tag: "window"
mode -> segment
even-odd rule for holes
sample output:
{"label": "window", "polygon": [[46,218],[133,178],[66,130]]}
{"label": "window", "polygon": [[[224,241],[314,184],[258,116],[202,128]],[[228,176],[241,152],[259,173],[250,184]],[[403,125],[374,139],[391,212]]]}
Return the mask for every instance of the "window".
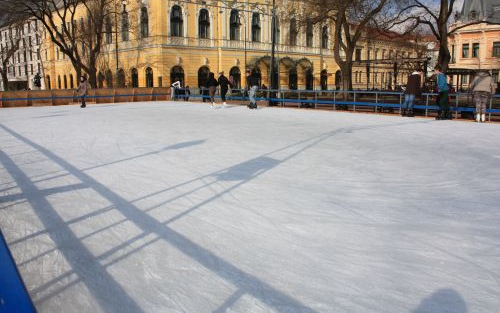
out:
{"label": "window", "polygon": [[462,75],[461,78],[461,84],[468,84],[468,76],[466,75]]}
{"label": "window", "polygon": [[182,11],[181,7],[180,7],[176,5],[172,7],[171,16],[170,14],[171,32],[171,36],[176,37],[182,37],[183,35],[183,24]]}
{"label": "window", "polygon": [[73,89],[74,87],[74,81],[73,76],[71,73],[69,76],[70,88]]}
{"label": "window", "polygon": [[500,55],[500,42],[495,42],[494,41],[493,46],[492,56],[497,57],[499,57]]}
{"label": "window", "polygon": [[359,49],[359,48],[355,50],[355,59],[356,61],[360,61],[361,59],[361,53],[362,49]]}
{"label": "window", "polygon": [[67,77],[65,74],[63,77],[64,87],[64,89],[67,89],[68,88],[67,81]]}
{"label": "window", "polygon": [[290,40],[289,45],[292,46],[296,46],[297,44],[297,36],[298,32],[297,27],[297,23],[295,18],[292,18],[290,22]]}
{"label": "window", "polygon": [[208,67],[204,66],[202,67],[200,67],[198,73],[198,87],[205,87],[207,83],[210,71]]}
{"label": "window", "polygon": [[117,88],[124,88],[125,86],[125,73],[123,69],[119,69],[117,73]]}
{"label": "window", "polygon": [[308,69],[306,72],[306,90],[313,90],[314,88],[314,80],[313,71],[312,69]]}
{"label": "window", "polygon": [[328,29],[325,25],[322,29],[322,48],[324,49],[328,49],[328,40],[329,42],[328,33]]}
{"label": "window", "polygon": [[138,73],[137,69],[133,68],[131,71],[131,74],[132,88],[137,88],[139,87],[138,78]]}
{"label": "window", "polygon": [[298,89],[297,88],[297,84],[298,80],[297,72],[296,68],[291,68],[289,72],[289,89],[294,90]]}
{"label": "window", "polygon": [[122,41],[128,41],[129,39],[129,19],[128,12],[124,9],[122,13],[121,20],[121,33]]}
{"label": "window", "polygon": [[314,36],[313,31],[313,26],[311,22],[309,21],[307,22],[306,31],[306,46],[308,47],[312,47],[313,45],[313,40]]}
{"label": "window", "polygon": [[153,71],[149,66],[146,70],[145,75],[146,73],[146,87],[153,87]]}
{"label": "window", "polygon": [[61,78],[59,74],[58,77],[58,89],[61,89]]}
{"label": "window", "polygon": [[184,71],[182,67],[178,66],[174,66],[171,70],[170,77],[171,84],[172,84],[177,81],[179,81],[183,87],[185,86],[184,77]]}
{"label": "window", "polygon": [[260,17],[259,13],[253,13],[252,16],[252,41],[255,42],[260,42],[260,36],[261,30],[260,21]]}
{"label": "window", "polygon": [[371,49],[368,49],[367,52],[367,60],[371,60]]}
{"label": "window", "polygon": [[149,23],[148,12],[146,7],[142,7],[141,10],[141,19],[140,23],[141,27],[141,38],[147,38],[149,35]]}
{"label": "window", "polygon": [[320,82],[321,86],[321,90],[327,90],[328,86],[328,74],[327,70],[322,70],[321,73],[321,77]]}
{"label": "window", "polygon": [[474,58],[478,58],[479,56],[479,43],[473,43],[472,50],[472,57]]}
{"label": "window", "polygon": [[108,16],[106,19],[105,25],[106,39],[106,44],[110,44],[113,42],[112,25],[111,18]]}
{"label": "window", "polygon": [[209,38],[210,23],[209,18],[209,14],[208,10],[204,9],[202,9],[199,14],[199,18],[198,33],[199,38],[205,39]]}
{"label": "window", "polygon": [[49,75],[46,76],[46,81],[47,89],[50,90],[51,90],[51,79]]}
{"label": "window", "polygon": [[462,47],[462,58],[468,58],[469,56],[469,44],[463,44]]}
{"label": "window", "polygon": [[280,30],[280,23],[278,19],[276,17],[275,24],[276,22],[275,28],[276,26],[275,30],[276,34],[275,32],[276,39],[275,37],[276,44],[280,44],[281,31]]}
{"label": "window", "polygon": [[239,68],[238,67],[234,67],[230,69],[229,75],[233,77],[233,84],[235,89],[240,89],[241,87],[241,73]]}
{"label": "window", "polygon": [[239,17],[239,13],[238,11],[233,9],[230,14],[230,40],[239,40],[240,36],[240,30],[239,32],[240,24]]}

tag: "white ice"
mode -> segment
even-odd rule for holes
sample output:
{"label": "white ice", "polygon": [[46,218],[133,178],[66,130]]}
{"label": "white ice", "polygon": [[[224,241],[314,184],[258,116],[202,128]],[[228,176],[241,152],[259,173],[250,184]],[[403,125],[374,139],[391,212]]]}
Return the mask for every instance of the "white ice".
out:
{"label": "white ice", "polygon": [[207,105],[177,102],[153,102],[132,104],[49,107],[0,109],[0,225],[37,309],[42,312],[418,312],[500,312],[500,124],[486,124],[340,112],[271,108],[252,110],[242,107],[212,109]]}

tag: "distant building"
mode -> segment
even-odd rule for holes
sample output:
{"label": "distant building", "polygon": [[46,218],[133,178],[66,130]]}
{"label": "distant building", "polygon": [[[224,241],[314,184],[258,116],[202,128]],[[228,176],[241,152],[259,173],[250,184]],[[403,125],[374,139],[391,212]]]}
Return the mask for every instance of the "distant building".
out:
{"label": "distant building", "polygon": [[456,31],[449,39],[451,58],[449,66],[449,74],[451,74],[453,83],[459,90],[467,90],[473,76],[477,70],[490,70],[495,81],[498,82],[500,66],[500,25],[494,25],[486,23],[500,23],[500,0],[465,0],[462,9],[456,23],[451,27],[455,27],[476,21],[480,23],[464,27]]}
{"label": "distant building", "polygon": [[[28,20],[20,27],[15,27],[11,25],[6,25],[0,28],[0,44],[2,49],[0,53],[3,59],[4,54],[12,43],[13,38],[15,42],[19,37],[19,48],[8,61],[7,71],[9,83],[9,90],[15,90],[38,89],[34,84],[34,79],[37,73],[43,78],[43,67],[40,53],[41,35],[39,24],[36,20]],[[0,90],[6,90],[2,80],[0,78]],[[41,89],[45,88],[43,79],[41,81]]]}

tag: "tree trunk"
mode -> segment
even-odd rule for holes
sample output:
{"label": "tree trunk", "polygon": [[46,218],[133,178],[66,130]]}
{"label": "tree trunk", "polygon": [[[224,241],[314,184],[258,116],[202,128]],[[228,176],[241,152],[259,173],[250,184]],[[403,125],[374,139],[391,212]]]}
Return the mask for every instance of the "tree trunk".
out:
{"label": "tree trunk", "polygon": [[451,57],[450,52],[448,46],[448,38],[445,36],[441,38],[440,43],[439,54],[437,63],[441,66],[442,70],[442,71],[446,71],[448,67]]}
{"label": "tree trunk", "polygon": [[353,67],[352,61],[348,61],[348,59],[346,59],[341,66],[343,89],[351,91],[353,89],[352,84],[352,65]]}
{"label": "tree trunk", "polygon": [[94,64],[91,64],[89,68],[89,74],[88,72],[89,78],[89,84],[90,84],[92,88],[96,89],[97,87],[97,69],[94,62]]}
{"label": "tree trunk", "polygon": [[9,91],[8,77],[7,72],[7,68],[4,66],[1,71],[1,75],[4,88],[4,91]]}

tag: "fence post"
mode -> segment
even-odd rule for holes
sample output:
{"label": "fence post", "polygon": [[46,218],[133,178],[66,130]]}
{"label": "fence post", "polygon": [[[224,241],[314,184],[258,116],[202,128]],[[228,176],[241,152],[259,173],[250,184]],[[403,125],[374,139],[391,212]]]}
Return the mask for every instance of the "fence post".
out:
{"label": "fence post", "polygon": [[297,102],[299,109],[301,106],[301,104],[300,99],[301,101],[300,96],[300,88],[298,91],[298,101],[299,99],[298,104]]}
{"label": "fence post", "polygon": [[459,118],[458,117],[458,102],[459,96],[458,98],[459,94],[457,93],[455,93],[456,100],[455,103],[456,110],[455,115],[455,119]]}
{"label": "fence post", "polygon": [[429,98],[429,94],[426,94],[426,102],[425,115],[427,118],[428,114],[428,108]]}
{"label": "fence post", "polygon": [[315,91],[314,93],[315,97],[314,108],[317,109],[317,102],[318,98],[317,100],[317,94],[319,94]]}
{"label": "fence post", "polygon": [[334,90],[333,94],[334,96],[333,101],[334,99],[333,109],[336,110],[336,102],[335,104],[336,100],[336,93]]}
{"label": "fence post", "polygon": [[492,104],[492,100],[494,96],[494,93],[491,98],[490,96],[490,103],[489,108],[490,112],[488,114],[488,121],[491,122],[491,116]]}
{"label": "fence post", "polygon": [[402,93],[400,93],[399,96],[399,115],[401,115],[402,111]]}
{"label": "fence post", "polygon": [[375,113],[378,113],[378,92],[375,92],[375,98],[376,96],[375,102],[376,104],[375,109]]}
{"label": "fence post", "polygon": [[355,105],[356,101],[356,93],[357,92],[353,91],[354,96],[353,107],[354,113],[356,110],[356,103]]}

